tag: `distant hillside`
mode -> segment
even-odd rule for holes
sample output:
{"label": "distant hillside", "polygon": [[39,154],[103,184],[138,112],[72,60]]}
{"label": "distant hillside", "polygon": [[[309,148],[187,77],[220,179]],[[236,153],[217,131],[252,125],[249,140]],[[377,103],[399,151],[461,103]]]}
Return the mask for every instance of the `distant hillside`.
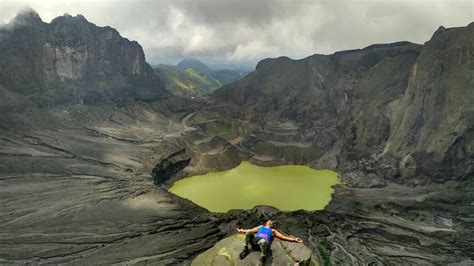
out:
{"label": "distant hillside", "polygon": [[254,70],[256,65],[256,63],[248,63],[250,62],[244,63],[238,63],[230,61],[229,62],[225,62],[219,61],[221,62],[216,62],[208,61],[210,62],[206,62],[206,64],[212,71],[225,70],[231,70],[239,72],[248,73]]}
{"label": "distant hillside", "polygon": [[163,81],[167,90],[176,95],[190,97],[199,97],[208,95],[221,86],[220,85],[219,82],[215,80],[212,76],[206,73],[200,72],[192,68],[188,68],[184,70],[180,70],[176,69],[172,66],[168,65],[160,65],[154,68],[159,76]]}
{"label": "distant hillside", "polygon": [[239,71],[235,70],[226,69],[222,70],[212,71],[212,76],[216,79],[223,85],[225,85],[233,82],[239,79],[244,77],[248,72]]}
{"label": "distant hillside", "polygon": [[244,70],[224,69],[218,69],[212,70],[203,62],[197,59],[188,58],[181,61],[175,66],[169,65],[159,65],[154,67],[156,71],[165,84],[167,90],[176,95],[190,97],[199,97],[208,95],[223,85],[231,83],[245,76],[249,72]]}
{"label": "distant hillside", "polygon": [[176,70],[184,71],[188,69],[192,69],[196,71],[204,73],[209,75],[220,83],[220,85],[225,85],[233,82],[245,76],[245,75],[251,71],[243,67],[239,68],[231,64],[227,64],[215,65],[212,69],[207,65],[201,61],[197,59],[187,58],[189,59],[184,59],[178,63],[175,67]]}
{"label": "distant hillside", "polygon": [[211,73],[211,70],[201,61],[196,59],[190,58],[186,58],[188,59],[184,59],[181,61],[176,65],[176,69],[183,71],[190,69],[204,73],[209,74]]}

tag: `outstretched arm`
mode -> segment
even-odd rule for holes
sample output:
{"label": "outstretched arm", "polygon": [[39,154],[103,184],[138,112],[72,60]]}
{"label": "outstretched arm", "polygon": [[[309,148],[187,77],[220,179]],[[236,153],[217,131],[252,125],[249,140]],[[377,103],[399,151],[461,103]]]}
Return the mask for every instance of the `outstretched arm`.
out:
{"label": "outstretched arm", "polygon": [[245,233],[249,231],[251,231],[253,233],[257,233],[258,229],[262,226],[259,226],[255,227],[251,229],[245,229],[239,228],[237,229],[238,233]]}
{"label": "outstretched arm", "polygon": [[275,237],[280,239],[282,240],[294,242],[301,243],[304,241],[302,239],[298,238],[289,237],[284,235],[278,231],[277,230],[273,230],[273,233]]}

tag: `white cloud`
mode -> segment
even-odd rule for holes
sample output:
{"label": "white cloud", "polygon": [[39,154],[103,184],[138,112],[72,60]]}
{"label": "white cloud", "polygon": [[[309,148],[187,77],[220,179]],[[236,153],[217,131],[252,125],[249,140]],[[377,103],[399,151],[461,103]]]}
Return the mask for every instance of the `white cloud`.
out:
{"label": "white cloud", "polygon": [[234,51],[227,54],[228,58],[234,61],[239,61],[254,60],[255,58],[276,57],[280,55],[280,51],[278,47],[274,46],[271,44],[257,40],[255,41],[250,41],[246,43],[242,44],[238,44]]}

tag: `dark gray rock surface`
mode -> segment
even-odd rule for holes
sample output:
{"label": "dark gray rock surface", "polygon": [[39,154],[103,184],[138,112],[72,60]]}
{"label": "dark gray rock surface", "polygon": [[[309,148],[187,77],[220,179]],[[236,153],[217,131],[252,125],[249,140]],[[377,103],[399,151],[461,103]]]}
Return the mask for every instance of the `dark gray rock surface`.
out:
{"label": "dark gray rock surface", "polygon": [[4,96],[0,103],[0,107],[25,106],[49,106],[68,103],[94,103],[108,101],[141,100],[152,101],[166,95],[161,81],[149,64],[145,60],[145,56],[141,46],[135,41],[130,41],[122,36],[114,29],[110,27],[99,27],[89,22],[80,14],[74,17],[67,14],[54,19],[49,23],[44,23],[34,10],[24,10],[6,26],[0,28],[0,77],[0,93]]}
{"label": "dark gray rock surface", "polygon": [[[218,242],[210,249],[202,253],[194,259],[191,263],[192,266],[216,265],[263,265],[260,261],[260,251],[252,251],[244,259],[240,260],[239,255],[243,248],[244,244],[244,235],[233,235],[235,236],[228,237]],[[266,261],[264,265],[319,265],[314,257],[312,257],[312,251],[303,244],[299,243],[291,243],[275,239],[271,246],[271,256]]]}
{"label": "dark gray rock surface", "polygon": [[18,113],[3,113],[0,119],[0,172],[1,194],[0,263],[5,264],[45,263],[49,264],[66,263],[90,264],[105,263],[177,263],[194,256],[201,250],[211,247],[223,234],[218,228],[218,222],[209,219],[205,210],[187,201],[181,199],[154,185],[151,175],[152,168],[163,159],[180,148],[178,138],[182,125],[162,115],[152,106],[139,105],[120,107],[113,104],[99,106],[78,106],[66,108],[40,109]]}

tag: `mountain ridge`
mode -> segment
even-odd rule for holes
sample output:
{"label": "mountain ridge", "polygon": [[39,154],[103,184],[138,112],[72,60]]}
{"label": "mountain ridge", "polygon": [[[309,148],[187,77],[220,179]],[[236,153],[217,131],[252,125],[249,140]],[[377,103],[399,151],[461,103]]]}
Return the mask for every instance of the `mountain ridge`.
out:
{"label": "mountain ridge", "polygon": [[[420,122],[412,121],[409,126],[400,120],[408,121],[421,110],[414,110],[409,102],[413,94],[420,102],[423,97],[413,88],[414,80],[420,77],[420,68],[429,74],[437,65],[439,75],[445,69],[458,69],[458,71],[450,70],[449,76],[441,75],[444,85],[432,84],[427,81],[425,87],[437,88],[438,92],[427,90],[428,94],[438,94],[438,107],[426,107],[435,105],[436,101],[427,103],[424,108],[434,108],[425,117],[438,125],[446,123],[447,127],[441,130],[428,127],[422,130],[429,132],[438,132],[437,138],[447,140],[452,143],[461,136],[469,135],[469,125],[472,129],[472,109],[466,104],[474,99],[473,93],[468,84],[473,82],[472,52],[474,45],[469,39],[474,33],[474,23],[467,26],[435,33],[431,39],[423,45],[406,42],[373,45],[360,49],[338,52],[328,55],[317,54],[298,60],[282,57],[260,61],[255,70],[242,79],[216,90],[211,97],[216,102],[224,102],[236,105],[241,112],[255,114],[251,120],[260,124],[293,121],[302,125],[299,132],[303,141],[310,142],[321,151],[336,149],[338,155],[330,160],[332,165],[354,169],[361,166],[343,166],[349,157],[343,154],[359,153],[359,159],[366,157],[371,167],[378,168],[385,159],[394,170],[393,177],[404,180],[416,175],[421,178],[461,179],[472,174],[472,166],[468,166],[472,156],[470,142],[464,139],[458,148],[462,155],[455,157],[446,153],[446,146],[424,141],[426,147],[419,144],[417,148],[411,144],[395,148],[394,143],[402,143],[412,136],[410,132],[424,127]],[[448,129],[456,126],[464,133],[449,134]],[[446,121],[447,112],[458,117],[452,122]],[[447,160],[466,167],[448,166]],[[309,158],[305,162],[315,161],[316,164],[323,159]],[[434,73],[428,80],[440,80]],[[452,56],[459,56],[458,61],[451,60]],[[317,129],[321,127],[327,128],[327,132]],[[460,105],[451,105],[452,102],[464,103]],[[444,113],[441,117],[434,115],[436,113]],[[447,94],[444,90],[450,90],[453,94]],[[458,99],[446,101],[447,97]],[[400,133],[399,127],[403,127],[404,132]],[[312,131],[313,137],[307,136]],[[451,57],[447,57],[448,51]]]}
{"label": "mountain ridge", "polygon": [[56,18],[49,23],[43,22],[37,13],[31,9],[27,9],[14,18],[7,26],[0,28],[0,45],[1,49],[0,54],[4,59],[0,65],[0,85],[11,93],[18,94],[25,102],[27,98],[38,99],[34,104],[41,105],[54,105],[68,103],[95,102],[100,101],[120,101],[128,99],[145,100],[155,100],[166,94],[161,81],[147,62],[142,47],[135,41],[131,41],[123,37],[114,29],[110,27],[99,27],[89,21],[81,15],[73,16],[66,14]]}

